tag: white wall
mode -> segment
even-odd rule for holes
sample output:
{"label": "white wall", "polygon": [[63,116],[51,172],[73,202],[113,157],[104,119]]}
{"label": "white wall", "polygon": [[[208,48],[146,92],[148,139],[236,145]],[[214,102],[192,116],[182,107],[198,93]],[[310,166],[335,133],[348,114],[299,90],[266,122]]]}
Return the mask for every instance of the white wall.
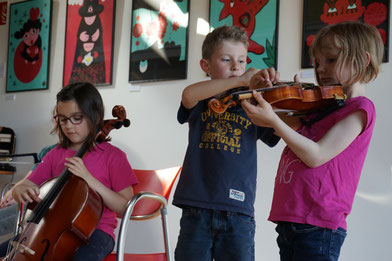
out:
{"label": "white wall", "polygon": [[[209,5],[207,0],[191,0],[190,12],[188,66],[188,79],[184,80],[139,84],[140,92],[128,92],[128,81],[131,8],[131,0],[118,0],[116,10],[115,40],[113,85],[99,88],[107,108],[106,117],[111,117],[110,112],[112,107],[117,104],[124,105],[131,123],[129,128],[112,132],[113,143],[128,153],[129,160],[134,168],[153,169],[181,165],[187,144],[187,126],[178,124],[176,120],[176,114],[180,101],[182,89],[191,83],[206,79],[199,67],[200,53],[203,36],[196,33],[198,18],[208,21]],[[372,141],[362,175],[352,212],[348,219],[349,230],[341,255],[342,261],[392,260],[390,245],[392,206],[392,188],[390,151],[392,140],[388,135],[392,124],[389,108],[390,103],[388,95],[392,93],[388,82],[392,82],[391,63],[383,64],[383,71],[376,81],[368,86],[367,95],[374,101],[377,111],[377,120]],[[65,10],[65,0],[53,0],[53,14],[49,90],[44,90],[19,93],[5,93],[5,77],[0,78],[0,125],[12,127],[16,131],[17,137],[16,153],[39,151],[43,146],[54,143],[55,138],[49,135],[51,111],[55,102],[55,95],[61,88],[64,50]],[[276,236],[273,224],[267,221],[271,200],[275,174],[280,154],[284,144],[282,142],[272,150],[259,143],[259,173],[256,212],[257,229],[256,236],[256,260],[278,260],[278,249],[275,242]],[[302,0],[280,0],[278,64],[282,79],[291,80],[295,73],[310,73],[300,69],[302,18]],[[137,240],[131,240],[129,249],[144,252],[162,249],[159,220],[152,220],[145,225],[141,223],[130,225],[129,229],[139,236]],[[175,246],[179,229],[180,209],[169,205],[169,221],[172,250]],[[8,26],[0,26],[0,63],[7,64],[7,51]],[[305,81],[313,81],[313,79],[301,79]]]}

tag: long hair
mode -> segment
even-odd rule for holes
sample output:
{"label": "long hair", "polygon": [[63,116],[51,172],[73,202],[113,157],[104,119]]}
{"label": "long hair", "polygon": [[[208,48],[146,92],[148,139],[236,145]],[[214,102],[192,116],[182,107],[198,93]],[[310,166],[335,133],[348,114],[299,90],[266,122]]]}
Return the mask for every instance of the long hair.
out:
{"label": "long hair", "polygon": [[[68,85],[61,90],[56,96],[57,100],[57,104],[60,102],[64,102],[74,100],[78,106],[87,122],[88,122],[89,132],[85,142],[92,145],[96,135],[98,131],[103,127],[104,123],[104,107],[102,98],[100,94],[94,85],[90,83],[86,82],[76,82]],[[65,148],[70,146],[72,142],[68,139],[61,129],[60,124],[57,123],[56,127],[58,132],[59,138],[59,143],[61,147]]]}

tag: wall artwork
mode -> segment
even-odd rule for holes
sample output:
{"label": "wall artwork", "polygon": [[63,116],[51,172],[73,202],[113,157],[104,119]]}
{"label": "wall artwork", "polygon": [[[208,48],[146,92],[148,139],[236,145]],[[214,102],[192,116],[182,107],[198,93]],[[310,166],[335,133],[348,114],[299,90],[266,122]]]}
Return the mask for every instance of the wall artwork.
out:
{"label": "wall artwork", "polygon": [[31,0],[10,4],[9,29],[8,59],[7,64],[7,69],[6,92],[15,92],[48,89],[49,67],[50,41],[50,34],[51,14],[52,4],[51,0]]}
{"label": "wall artwork", "polygon": [[129,82],[133,83],[137,82],[156,81],[186,79],[187,75],[188,24],[189,22],[189,0],[133,0],[130,55]]}
{"label": "wall artwork", "polygon": [[0,26],[3,25],[5,25],[7,20],[7,3],[8,5],[7,1],[3,1],[5,2],[0,2]]}
{"label": "wall artwork", "polygon": [[108,85],[112,84],[112,74],[115,12],[115,0],[67,0],[66,28],[64,65],[63,78],[63,86],[76,82],[83,81],[87,81],[99,86]]}
{"label": "wall artwork", "polygon": [[223,25],[235,25],[244,28],[248,35],[249,41],[247,64],[247,68],[252,67],[262,69],[272,67],[277,68],[278,19],[279,7],[279,0],[245,0],[210,0],[210,22],[211,30]]}
{"label": "wall artwork", "polygon": [[390,0],[304,0],[303,19],[302,52],[302,59],[301,64],[302,68],[308,68],[312,67],[312,62],[309,53],[309,49],[317,32],[324,26],[346,21],[360,21],[375,26],[378,30],[384,43],[384,62],[388,62],[389,52],[389,30]]}

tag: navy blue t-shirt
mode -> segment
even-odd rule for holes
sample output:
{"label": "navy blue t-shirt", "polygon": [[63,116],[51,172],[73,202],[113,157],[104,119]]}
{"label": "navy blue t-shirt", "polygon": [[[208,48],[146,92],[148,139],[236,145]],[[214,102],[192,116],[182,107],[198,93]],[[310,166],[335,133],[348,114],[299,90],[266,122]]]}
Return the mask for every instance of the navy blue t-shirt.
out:
{"label": "navy blue t-shirt", "polygon": [[222,114],[214,114],[208,107],[208,100],[203,100],[190,110],[186,109],[181,103],[177,116],[179,123],[189,122],[189,143],[186,153],[180,178],[174,195],[173,204],[179,207],[189,206],[243,213],[250,216],[254,216],[254,207],[256,188],[257,166],[257,151],[256,142],[259,138],[270,147],[276,145],[280,138],[273,134],[274,129],[259,127],[251,123],[241,106],[234,106]]}

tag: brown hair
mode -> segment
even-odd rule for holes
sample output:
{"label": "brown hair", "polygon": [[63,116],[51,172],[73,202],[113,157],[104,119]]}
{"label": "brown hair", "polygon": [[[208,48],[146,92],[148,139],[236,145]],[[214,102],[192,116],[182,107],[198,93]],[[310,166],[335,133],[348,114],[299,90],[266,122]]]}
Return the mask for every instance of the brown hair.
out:
{"label": "brown hair", "polygon": [[203,43],[202,48],[202,59],[210,59],[215,50],[221,45],[223,41],[232,41],[239,42],[243,43],[246,48],[249,46],[247,33],[243,29],[236,26],[229,26],[225,25],[215,29],[207,35]]}
{"label": "brown hair", "polygon": [[[104,107],[103,103],[102,98],[99,92],[93,84],[86,82],[77,82],[68,85],[61,90],[56,96],[57,100],[57,104],[63,102],[74,100],[78,106],[88,123],[89,128],[90,132],[86,140],[86,144],[92,144],[99,129],[103,128],[104,122]],[[61,129],[60,124],[56,124],[55,128],[59,130],[59,144],[64,148],[68,147],[73,143],[66,136]]]}
{"label": "brown hair", "polygon": [[[384,47],[380,34],[376,28],[367,24],[359,22],[344,22],[324,27],[317,33],[310,49],[310,56],[314,59],[316,53],[321,51],[321,49],[333,47],[340,50],[337,65],[341,73],[343,67],[349,68],[351,72],[351,78],[349,84],[356,82],[368,83],[376,78],[380,70],[379,66],[382,62]],[[368,63],[366,52],[370,54],[370,63]],[[319,81],[317,71],[315,66],[317,81]]]}

